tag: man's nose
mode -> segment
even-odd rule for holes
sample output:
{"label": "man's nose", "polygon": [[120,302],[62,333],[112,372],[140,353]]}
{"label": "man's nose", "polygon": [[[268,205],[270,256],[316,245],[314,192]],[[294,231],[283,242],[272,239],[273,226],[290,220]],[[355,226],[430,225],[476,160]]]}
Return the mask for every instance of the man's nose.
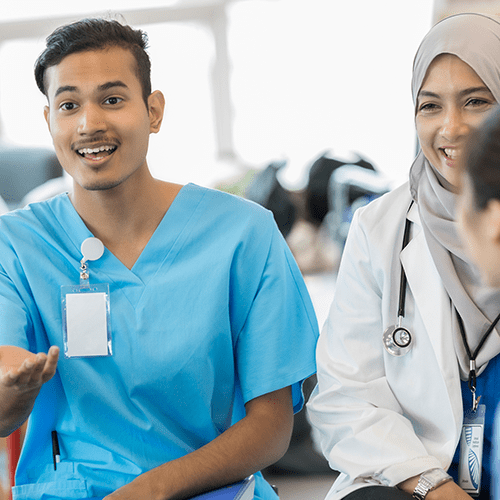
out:
{"label": "man's nose", "polygon": [[82,108],[79,119],[80,118],[78,126],[78,133],[81,135],[85,135],[90,136],[100,132],[104,132],[107,128],[103,113],[99,106],[92,104],[87,104]]}

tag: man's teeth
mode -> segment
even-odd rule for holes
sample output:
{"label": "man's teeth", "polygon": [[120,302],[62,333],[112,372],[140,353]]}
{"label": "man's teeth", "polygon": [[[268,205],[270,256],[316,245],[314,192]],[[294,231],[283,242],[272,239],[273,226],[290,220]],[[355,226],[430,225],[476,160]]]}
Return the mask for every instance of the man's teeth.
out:
{"label": "man's teeth", "polygon": [[451,159],[455,159],[458,156],[456,150],[447,148],[445,148],[444,151],[445,155]]}
{"label": "man's teeth", "polygon": [[116,148],[116,146],[105,145],[98,148],[86,148],[80,149],[79,148],[78,153],[82,155],[89,154],[96,154],[100,152],[109,151],[114,151]]}

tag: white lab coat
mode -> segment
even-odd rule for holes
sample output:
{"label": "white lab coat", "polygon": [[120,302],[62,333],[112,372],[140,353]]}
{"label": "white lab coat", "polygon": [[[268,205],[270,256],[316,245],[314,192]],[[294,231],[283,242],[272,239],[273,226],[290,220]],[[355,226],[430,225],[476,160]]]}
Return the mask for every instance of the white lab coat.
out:
{"label": "white lab coat", "polygon": [[4,198],[0,197],[0,215],[1,215],[8,212],[9,210],[9,209],[7,205],[3,199]]}
{"label": "white lab coat", "polygon": [[[416,205],[408,211],[411,198],[406,184],[356,212],[346,244],[339,272],[334,301],[317,346],[318,384],[308,405],[309,418],[319,432],[321,446],[332,468],[341,472],[326,498],[330,500],[342,498],[354,489],[375,484],[393,486],[408,478],[434,467],[448,468],[459,440],[463,413],[459,371],[452,339],[451,305],[427,246]],[[401,261],[408,280],[404,325],[413,334],[413,349],[402,357],[391,356],[383,347],[382,336],[385,329],[397,322]],[[401,253],[406,212],[412,223],[410,242]]]}

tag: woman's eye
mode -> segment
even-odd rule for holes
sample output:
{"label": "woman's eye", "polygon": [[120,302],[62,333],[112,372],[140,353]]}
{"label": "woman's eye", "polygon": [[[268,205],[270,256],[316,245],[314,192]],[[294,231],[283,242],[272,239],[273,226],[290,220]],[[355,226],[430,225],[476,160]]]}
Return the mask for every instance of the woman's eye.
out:
{"label": "woman's eye", "polygon": [[471,98],[467,103],[467,105],[472,105],[470,106],[476,107],[487,104],[489,104],[488,102],[483,99],[477,98]]}
{"label": "woman's eye", "polygon": [[424,103],[419,107],[419,111],[424,112],[430,112],[435,110],[439,107],[436,104],[432,103]]}

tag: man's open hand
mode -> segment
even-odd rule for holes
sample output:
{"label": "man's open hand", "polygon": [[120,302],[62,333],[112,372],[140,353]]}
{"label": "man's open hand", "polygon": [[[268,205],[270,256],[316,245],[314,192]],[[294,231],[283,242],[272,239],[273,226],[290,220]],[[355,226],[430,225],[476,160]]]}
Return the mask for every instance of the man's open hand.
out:
{"label": "man's open hand", "polygon": [[34,354],[20,348],[12,346],[2,346],[0,349],[0,386],[14,389],[21,393],[39,389],[43,384],[52,378],[56,371],[59,354],[59,348],[55,346],[51,347],[48,354],[42,353]]}

